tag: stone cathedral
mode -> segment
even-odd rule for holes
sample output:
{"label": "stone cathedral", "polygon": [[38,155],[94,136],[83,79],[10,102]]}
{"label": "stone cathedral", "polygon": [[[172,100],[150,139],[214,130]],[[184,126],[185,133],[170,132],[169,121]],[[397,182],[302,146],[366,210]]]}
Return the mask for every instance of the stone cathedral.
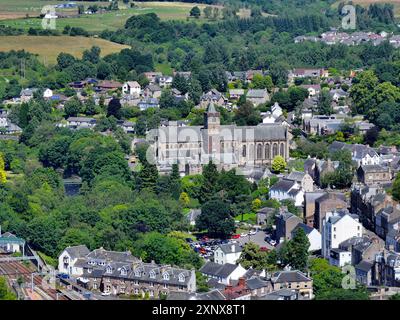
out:
{"label": "stone cathedral", "polygon": [[287,162],[289,155],[289,146],[290,134],[287,127],[281,124],[261,124],[254,126],[220,125],[220,113],[216,111],[214,104],[210,103],[204,115],[204,126],[184,126],[175,121],[169,121],[167,125],[149,131],[147,138],[151,145],[151,157],[157,166],[160,172],[170,172],[173,163],[178,163],[180,172],[187,174],[201,173],[203,164],[207,164],[210,160],[217,165],[219,169],[223,168],[227,170],[235,168],[269,167],[275,155],[281,155]]}

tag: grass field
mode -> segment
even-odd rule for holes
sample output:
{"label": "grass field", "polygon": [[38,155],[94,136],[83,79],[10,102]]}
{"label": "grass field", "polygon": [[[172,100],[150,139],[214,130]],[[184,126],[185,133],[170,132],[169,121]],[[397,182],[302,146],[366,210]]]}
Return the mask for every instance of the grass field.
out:
{"label": "grass field", "polygon": [[90,48],[95,45],[101,47],[101,56],[116,52],[129,47],[101,39],[95,38],[61,36],[0,36],[0,51],[21,50],[23,49],[29,52],[39,55],[41,61],[47,64],[55,63],[57,57],[60,52],[64,52],[69,53],[77,57],[81,58],[83,51]]}
{"label": "grass field", "polygon": [[[206,6],[202,4],[171,2],[136,2],[137,7],[133,8],[127,8],[121,1],[119,4],[120,10],[101,14],[88,15],[84,15],[78,18],[60,18],[56,20],[56,25],[58,30],[62,30],[67,25],[84,28],[88,31],[95,32],[101,31],[105,29],[114,30],[122,27],[127,19],[133,15],[149,13],[155,13],[163,20],[184,20],[188,18],[191,8],[196,5],[202,9]],[[29,0],[26,2],[21,0],[0,0],[0,19],[4,19],[0,23],[6,25],[27,30],[31,27],[37,28],[41,28],[41,19],[31,17],[37,17],[43,5],[63,3],[59,1]],[[78,2],[85,5],[85,9],[90,4],[96,4],[101,5],[101,2]],[[29,18],[25,17],[29,14]]]}

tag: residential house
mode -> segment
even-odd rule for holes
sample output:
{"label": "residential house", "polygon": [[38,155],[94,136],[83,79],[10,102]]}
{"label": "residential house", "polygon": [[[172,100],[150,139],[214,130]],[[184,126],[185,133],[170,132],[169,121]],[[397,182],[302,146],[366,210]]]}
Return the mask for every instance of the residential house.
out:
{"label": "residential house", "polygon": [[141,92],[141,88],[140,84],[136,81],[128,81],[123,84],[122,91],[123,94],[130,95],[137,98],[138,97],[140,96]]}
{"label": "residential house", "polygon": [[268,92],[266,89],[249,89],[246,95],[246,99],[251,102],[252,102],[254,106],[259,106],[257,105],[263,104],[269,101],[270,99]]}
{"label": "residential house", "polygon": [[44,90],[43,94],[43,98],[48,99],[52,97],[53,95],[53,91],[50,89],[48,88]]}
{"label": "residential house", "polygon": [[392,175],[391,169],[389,166],[377,165],[361,165],[357,170],[357,175],[358,181],[367,185],[380,185],[378,184],[387,185],[391,185]]}
{"label": "residential house", "polygon": [[35,88],[25,88],[27,89],[22,89],[20,93],[20,97],[21,103],[25,103],[30,101],[33,97],[34,93],[39,89]]}
{"label": "residential house", "polygon": [[201,209],[191,209],[187,215],[187,219],[190,225],[195,226],[197,217],[201,215]]}
{"label": "residential house", "polygon": [[380,164],[381,159],[377,152],[373,149],[368,146],[360,144],[347,144],[343,142],[335,141],[329,146],[329,152],[335,152],[339,150],[349,150],[352,155],[352,160],[356,162],[358,166],[363,165],[375,165]]}
{"label": "residential house", "polygon": [[234,286],[230,284],[227,285],[222,293],[227,300],[250,300],[251,296],[251,292],[248,287],[246,283],[246,279],[243,277],[238,278],[238,283]]}
{"label": "residential house", "polygon": [[314,229],[315,228],[321,232],[322,232],[322,223],[327,213],[328,212],[337,210],[342,209],[346,209],[348,205],[345,198],[344,194],[337,192],[325,192],[322,196],[315,199],[314,225]]}
{"label": "residential house", "polygon": [[237,100],[242,96],[243,96],[245,92],[244,93],[244,89],[229,89],[229,98],[232,100]]}
{"label": "residential house", "polygon": [[321,231],[322,237],[322,255],[326,258],[330,258],[330,250],[334,248],[339,248],[339,244],[346,240],[355,236],[357,237],[361,237],[363,230],[362,224],[359,221],[358,216],[349,214],[347,210],[342,210],[336,211],[327,212],[324,219],[323,219]]}
{"label": "residential house", "polygon": [[309,119],[304,119],[303,124],[303,130],[310,134],[325,135],[334,133],[340,130],[340,128],[344,122],[344,118],[339,118],[335,115],[325,116],[327,115],[316,115]]}
{"label": "residential house", "polygon": [[244,269],[239,263],[239,265],[227,263],[223,265],[210,261],[201,267],[199,271],[210,280],[212,279],[216,280],[217,283],[225,285],[229,285],[232,280],[237,280],[241,277],[246,273],[246,269]]}
{"label": "residential house", "polygon": [[8,110],[0,109],[0,136],[4,134],[9,135],[22,133],[22,129],[18,126],[12,123],[10,119],[9,118],[9,114]]}
{"label": "residential house", "polygon": [[148,98],[154,98],[158,99],[161,97],[162,91],[162,90],[158,85],[154,84],[149,84],[143,91],[143,97]]}
{"label": "residential house", "polygon": [[117,124],[122,128],[125,133],[134,133],[135,129],[135,123],[128,121],[122,121],[122,123]]}
{"label": "residential house", "polygon": [[67,125],[70,129],[74,129],[93,128],[97,124],[96,119],[88,117],[69,117],[67,120]]}
{"label": "residential house", "polygon": [[397,229],[400,221],[400,205],[394,206],[390,205],[378,211],[375,217],[375,233],[380,237],[385,240],[388,233],[393,229]]}
{"label": "residential house", "polygon": [[275,234],[275,239],[279,242],[283,242],[283,241],[292,239],[292,232],[298,225],[302,223],[302,219],[287,211],[285,211],[275,216],[275,227],[276,225]]}
{"label": "residential house", "polygon": [[215,89],[213,89],[203,94],[200,99],[200,108],[206,108],[211,103],[218,106],[225,106],[227,102],[227,98],[224,97],[222,93]]}
{"label": "residential house", "polygon": [[277,210],[278,209],[273,208],[266,207],[259,209],[257,212],[257,224],[259,225],[263,225],[267,223],[267,219],[269,218],[273,218]]}
{"label": "residential house", "polygon": [[66,273],[75,278],[78,283],[90,290],[105,292],[114,295],[124,294],[129,295],[143,296],[147,293],[150,298],[159,298],[161,294],[167,295],[171,291],[187,292],[191,293],[196,291],[196,279],[194,270],[188,270],[177,268],[167,265],[158,265],[153,262],[149,263],[144,263],[139,259],[131,255],[130,251],[124,252],[108,251],[102,248],[89,252],[85,246],[67,247],[59,257],[59,271]]}
{"label": "residential house", "polygon": [[318,84],[305,84],[307,85],[303,85],[299,86],[301,87],[308,90],[309,94],[309,97],[313,97],[314,96],[319,95],[319,94],[321,90],[321,86]]}
{"label": "residential house", "polygon": [[158,79],[156,80],[158,84],[161,88],[167,88],[171,87],[173,81],[173,77],[169,76],[161,76],[156,78]]}
{"label": "residential house", "polygon": [[281,201],[287,199],[293,200],[296,206],[302,206],[304,199],[304,191],[299,183],[292,180],[282,179],[275,183],[269,190],[269,198],[274,199]]}
{"label": "residential house", "polygon": [[142,100],[138,103],[138,106],[141,111],[142,111],[146,110],[150,108],[159,108],[159,100],[156,98],[146,98]]}
{"label": "residential house", "polygon": [[231,264],[236,264],[238,260],[240,257],[242,251],[242,247],[238,244],[234,243],[230,244],[220,244],[214,252],[214,261],[215,263],[223,265],[228,263]]}
{"label": "residential house", "polygon": [[378,285],[383,285],[391,287],[400,287],[400,254],[390,251],[383,250],[382,252],[376,255],[376,264],[375,279]]}
{"label": "residential house", "polygon": [[121,89],[123,86],[123,84],[119,82],[110,80],[104,80],[99,82],[98,82],[94,88],[96,92],[100,92],[115,91]]}
{"label": "residential house", "polygon": [[160,72],[145,72],[144,75],[149,81],[150,84],[155,84],[157,80],[157,78],[162,77],[162,73]]}
{"label": "residential house", "polygon": [[76,268],[75,265],[78,259],[82,259],[86,257],[90,252],[86,245],[77,245],[79,246],[68,247],[64,249],[64,250],[60,255],[58,259],[58,272],[66,274],[73,276],[79,276],[83,274],[83,268]]}
{"label": "residential house", "polygon": [[318,230],[303,223],[299,223],[292,231],[291,234],[291,238],[294,238],[293,237],[300,228],[303,229],[309,241],[310,245],[308,251],[310,252],[314,252],[320,250],[321,250],[321,243],[322,241],[321,234]]}
{"label": "residential house", "polygon": [[346,99],[349,95],[349,93],[340,88],[338,89],[333,89],[329,91],[329,93],[331,97],[332,101],[336,102],[337,103],[340,101],[338,100]]}
{"label": "residential house", "polygon": [[351,197],[350,201],[351,205],[351,212],[358,215],[362,223],[365,228],[370,230],[375,231],[376,216],[380,210],[384,209],[388,206],[393,205],[390,197],[386,193],[382,186],[366,186],[362,184],[353,184],[351,191]]}
{"label": "residential house", "polygon": [[313,299],[313,283],[312,279],[300,271],[296,270],[291,271],[279,271],[273,274],[271,278],[272,286],[275,291],[283,289],[295,290],[297,292],[303,297],[309,299]]}
{"label": "residential house", "polygon": [[306,192],[312,192],[314,189],[313,180],[311,176],[307,173],[305,172],[296,171],[292,171],[289,175],[284,178],[288,180],[294,181],[299,184],[302,189]]}
{"label": "residential house", "polygon": [[305,192],[304,195],[304,201],[303,212],[304,222],[310,227],[314,227],[315,204],[316,199],[317,199],[324,195],[326,191],[320,190],[316,191],[310,192]]}

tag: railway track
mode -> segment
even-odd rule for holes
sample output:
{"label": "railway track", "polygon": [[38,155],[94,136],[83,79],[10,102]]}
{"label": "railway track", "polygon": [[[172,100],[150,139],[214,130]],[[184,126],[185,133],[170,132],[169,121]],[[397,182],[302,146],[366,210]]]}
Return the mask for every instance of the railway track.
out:
{"label": "railway track", "polygon": [[58,300],[70,300],[61,294],[57,295],[59,291],[55,289],[46,287],[45,289],[42,284],[43,277],[36,274],[32,275],[35,271],[30,268],[22,263],[17,261],[13,261],[11,262],[0,262],[0,276],[5,276],[10,284],[14,281],[21,277],[26,286],[30,288],[32,280],[34,285],[40,289],[37,291],[45,293],[41,295],[44,299]]}

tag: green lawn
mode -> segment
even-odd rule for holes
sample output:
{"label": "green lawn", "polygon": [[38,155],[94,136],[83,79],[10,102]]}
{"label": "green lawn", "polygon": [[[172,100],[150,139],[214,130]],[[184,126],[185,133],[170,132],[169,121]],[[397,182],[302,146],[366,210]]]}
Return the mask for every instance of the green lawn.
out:
{"label": "green lawn", "polygon": [[[56,19],[56,26],[57,30],[62,30],[67,25],[74,27],[81,27],[90,32],[98,32],[106,29],[113,30],[123,27],[128,18],[135,15],[150,13],[155,13],[163,20],[184,20],[188,19],[191,8],[196,5],[202,9],[206,5],[191,3],[169,2],[147,2],[137,3],[137,8],[126,8],[120,1],[120,10],[101,14],[83,15],[77,18],[60,18]],[[6,20],[1,20],[0,23],[6,25],[26,30],[31,27],[40,29],[42,21],[40,18],[32,18],[32,16],[37,16],[40,12],[41,4],[48,4],[61,3],[56,1],[29,0],[27,5],[21,6],[14,6],[10,0],[0,0],[0,19],[8,19]],[[2,16],[2,7],[8,7],[7,15]],[[28,4],[31,4],[34,10],[28,10]],[[86,8],[88,3],[93,4],[93,2],[83,2]],[[31,16],[28,18],[24,17],[27,14]],[[204,21],[201,17],[198,21]],[[16,1],[20,4],[20,1]]]}
{"label": "green lawn", "polygon": [[242,215],[240,214],[236,216],[235,217],[234,219],[238,221],[251,223],[252,224],[256,224],[257,218],[257,217],[256,213],[247,213],[243,214],[243,221],[242,219]]}

